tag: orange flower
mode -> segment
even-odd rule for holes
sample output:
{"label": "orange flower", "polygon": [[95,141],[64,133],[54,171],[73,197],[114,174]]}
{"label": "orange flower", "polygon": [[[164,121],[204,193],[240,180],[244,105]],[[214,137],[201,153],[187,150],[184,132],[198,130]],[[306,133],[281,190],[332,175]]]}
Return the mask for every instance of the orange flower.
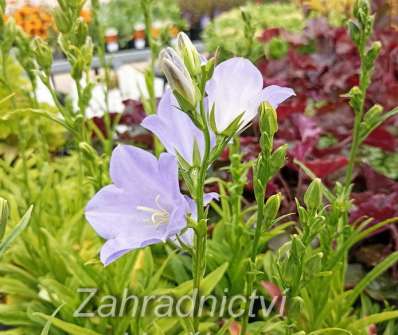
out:
{"label": "orange flower", "polygon": [[171,27],[170,25],[169,31],[169,35],[174,38],[177,36],[180,31],[178,27],[174,25],[172,25]]}
{"label": "orange flower", "polygon": [[90,23],[92,18],[91,13],[91,11],[87,9],[82,9],[80,13],[80,17],[85,21],[83,22]]}
{"label": "orange flower", "polygon": [[42,7],[37,6],[25,5],[14,12],[13,16],[14,16],[17,25],[21,26],[26,33],[31,36],[38,36],[43,38],[47,38],[48,34],[48,30],[51,28],[53,20],[51,14]]}

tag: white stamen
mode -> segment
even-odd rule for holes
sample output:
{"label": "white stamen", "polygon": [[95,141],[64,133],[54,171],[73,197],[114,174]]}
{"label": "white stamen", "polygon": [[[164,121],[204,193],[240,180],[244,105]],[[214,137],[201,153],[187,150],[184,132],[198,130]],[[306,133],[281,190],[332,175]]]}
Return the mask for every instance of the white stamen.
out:
{"label": "white stamen", "polygon": [[152,213],[151,217],[149,221],[153,224],[157,226],[157,227],[162,224],[167,224],[169,221],[169,214],[167,210],[161,206],[160,201],[160,195],[156,195],[155,202],[157,206],[157,208],[153,208],[142,206],[136,206],[137,210],[143,211],[145,212]]}

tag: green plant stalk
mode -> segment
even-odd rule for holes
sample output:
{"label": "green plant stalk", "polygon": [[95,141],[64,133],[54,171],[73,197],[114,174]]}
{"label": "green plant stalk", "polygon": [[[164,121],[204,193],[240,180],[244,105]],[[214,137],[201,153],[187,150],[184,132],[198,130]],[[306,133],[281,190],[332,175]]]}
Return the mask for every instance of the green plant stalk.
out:
{"label": "green plant stalk", "polygon": [[114,128],[111,123],[109,103],[110,79],[110,68],[108,63],[106,59],[106,54],[104,40],[105,40],[104,31],[103,27],[99,18],[98,7],[100,3],[92,1],[93,15],[93,25],[97,35],[98,43],[97,48],[97,52],[99,60],[101,67],[104,71],[104,96],[105,108],[104,121],[107,137],[107,141],[103,144],[105,144],[104,150],[106,154],[110,157],[113,147],[113,140]]}
{"label": "green plant stalk", "polygon": [[[153,18],[152,11],[153,0],[141,0],[141,5],[143,12],[144,16],[145,32],[148,42],[151,55],[150,56],[150,62],[149,67],[146,75],[147,85],[146,85],[149,97],[149,109],[145,111],[147,115],[151,115],[156,113],[157,107],[157,100],[155,90],[155,63],[158,56],[158,51],[154,40],[152,34],[151,30],[153,22]],[[156,137],[154,139],[154,149],[156,156],[159,156],[163,149],[162,145]]]}
{"label": "green plant stalk", "polygon": [[364,48],[361,48],[360,53],[361,64],[360,73],[360,89],[362,93],[361,102],[359,110],[354,110],[355,115],[352,142],[346,176],[345,179],[345,185],[346,190],[350,186],[352,179],[353,171],[355,164],[360,144],[360,130],[361,122],[363,118],[364,112],[365,99],[367,90],[367,86],[364,79],[366,75],[366,71],[363,60],[365,56]]}
{"label": "green plant stalk", "polygon": [[240,141],[239,136],[235,136],[232,143],[229,146],[230,169],[230,173],[232,178],[231,182],[233,186],[229,192],[231,199],[232,219],[234,230],[234,250],[238,253],[240,248],[239,243],[240,230],[241,202],[241,194],[243,189],[239,184],[240,172],[239,170],[240,158],[238,162],[235,158],[235,156],[240,154]]}
{"label": "green plant stalk", "polygon": [[200,299],[200,286],[205,272],[206,264],[207,225],[207,219],[204,207],[204,187],[209,163],[210,153],[210,133],[206,121],[206,114],[204,106],[203,96],[200,103],[200,113],[205,125],[203,130],[205,142],[205,148],[201,168],[200,166],[196,187],[195,197],[197,209],[197,220],[198,226],[195,232],[195,237],[194,260],[195,258],[193,273],[193,292],[196,293],[196,298],[194,304],[193,319],[194,331],[197,332],[199,328],[199,318],[198,314]]}
{"label": "green plant stalk", "polygon": [[262,192],[261,196],[256,199],[258,208],[257,211],[257,217],[255,233],[252,248],[250,260],[250,269],[251,273],[248,274],[246,290],[246,297],[245,310],[242,322],[241,335],[245,335],[247,331],[250,309],[250,297],[253,291],[254,283],[256,279],[255,266],[256,259],[258,246],[261,234],[264,221],[264,203],[265,199],[264,192]]}
{"label": "green plant stalk", "polygon": [[83,92],[81,84],[79,81],[75,81],[77,90],[78,98],[79,113],[81,118],[78,131],[80,134],[80,139],[81,141],[85,141],[89,140],[87,138],[85,122],[85,109],[82,102],[82,96]]}
{"label": "green plant stalk", "polygon": [[141,5],[143,9],[145,26],[145,32],[148,42],[150,51],[151,51],[150,65],[149,69],[148,69],[151,81],[151,87],[148,87],[148,92],[150,99],[151,112],[155,114],[156,108],[156,98],[154,89],[155,65],[155,61],[158,55],[156,49],[151,30],[153,22],[152,13],[152,4],[153,4],[152,0],[142,0]]}

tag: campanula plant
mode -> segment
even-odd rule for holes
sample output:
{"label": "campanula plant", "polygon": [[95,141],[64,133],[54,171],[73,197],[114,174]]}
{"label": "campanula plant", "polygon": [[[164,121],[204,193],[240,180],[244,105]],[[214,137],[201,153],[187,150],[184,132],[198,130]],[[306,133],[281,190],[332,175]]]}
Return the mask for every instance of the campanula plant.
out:
{"label": "campanula plant", "polygon": [[[208,169],[221,153],[232,138],[255,118],[262,102],[266,101],[275,107],[295,93],[291,89],[274,86],[263,89],[261,74],[250,61],[242,58],[231,59],[215,66],[215,58],[207,62],[201,60],[198,52],[185,34],[181,33],[178,39],[178,52],[171,48],[167,48],[160,53],[160,64],[168,80],[171,90],[166,92],[160,103],[157,115],[147,117],[143,122],[143,126],[155,133],[174,159],[170,158],[170,164],[168,168],[162,163],[167,157],[162,154],[155,168],[148,165],[149,160],[155,165],[154,158],[138,149],[120,147],[114,151],[111,163],[111,175],[114,185],[101,190],[86,208],[86,216],[98,233],[109,240],[102,249],[103,260],[105,264],[114,259],[111,255],[119,256],[126,252],[146,245],[164,241],[188,228],[195,232],[192,249],[193,263],[192,261],[193,289],[200,292],[201,282],[206,271],[207,213],[204,209],[204,187]],[[183,178],[189,188],[190,195],[196,202],[195,218],[189,212],[188,204],[178,189],[172,192],[168,189],[162,191],[167,184],[178,185],[177,159],[179,159]],[[193,331],[198,331],[199,321],[196,316],[199,299],[194,305],[193,321],[191,325]],[[148,204],[140,204],[146,198],[140,185],[151,193]],[[134,174],[129,179],[129,184],[120,184],[130,169]],[[124,206],[127,212],[123,223],[120,216],[121,212],[119,206]],[[119,218],[117,226],[111,225],[115,218]],[[178,198],[169,197],[177,191]],[[123,165],[126,169],[118,175],[116,171],[121,171]],[[129,164],[126,155],[120,154],[129,152]],[[136,191],[136,202],[131,202]],[[136,221],[137,227],[133,226],[132,219]],[[167,197],[161,195],[169,193]],[[160,173],[159,179],[155,176]],[[142,175],[136,173],[142,171]]]}

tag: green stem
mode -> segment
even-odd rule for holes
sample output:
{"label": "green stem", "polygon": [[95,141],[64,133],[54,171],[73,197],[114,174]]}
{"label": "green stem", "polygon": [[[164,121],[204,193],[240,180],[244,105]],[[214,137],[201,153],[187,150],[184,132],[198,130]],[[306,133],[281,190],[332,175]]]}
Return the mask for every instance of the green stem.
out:
{"label": "green stem", "polygon": [[207,124],[203,98],[200,104],[200,110],[202,118],[204,122],[204,129],[205,147],[202,164],[199,170],[196,186],[195,198],[197,210],[197,219],[198,227],[195,231],[195,248],[193,276],[193,292],[196,293],[196,299],[194,305],[193,321],[194,327],[194,331],[197,332],[199,328],[199,317],[198,313],[200,300],[200,285],[205,272],[206,262],[205,260],[206,256],[207,230],[206,213],[204,207],[204,187],[209,163],[210,153],[210,133]]}
{"label": "green stem", "polygon": [[[265,197],[263,191],[261,195],[257,200],[257,207],[258,205],[257,214],[257,219],[255,233],[253,242],[251,255],[250,262],[250,271],[253,272],[255,269],[255,264],[257,253],[258,246],[262,230],[264,219],[264,203]],[[246,299],[245,310],[243,318],[241,331],[240,335],[246,335],[248,323],[250,311],[250,297],[253,291],[254,283],[256,279],[256,274],[254,273],[249,273],[247,278],[246,295]]]}
{"label": "green stem", "polygon": [[[149,103],[148,110],[145,110],[146,114],[149,115],[155,114],[157,109],[157,101],[155,89],[155,63],[158,56],[157,48],[151,32],[153,21],[152,12],[152,8],[153,0],[141,0],[141,5],[144,15],[145,29],[145,33],[148,41],[149,47],[151,53],[150,60],[150,64],[147,70],[146,79],[147,88],[149,99],[148,98]],[[155,155],[158,157],[163,150],[163,147],[158,139],[155,136],[154,141],[154,147]]]}
{"label": "green stem", "polygon": [[[359,51],[361,63],[360,68],[360,73],[359,88],[362,93],[361,102],[358,109],[354,111],[355,115],[353,133],[351,149],[350,150],[349,161],[346,174],[344,186],[347,190],[349,188],[352,181],[353,172],[355,165],[358,152],[360,144],[360,132],[361,122],[363,118],[364,112],[365,103],[366,95],[368,87],[368,82],[366,79],[369,74],[367,69],[365,67],[364,63],[366,55],[365,46],[365,37],[362,37],[363,41],[361,43],[359,47]],[[346,194],[349,196],[349,193]]]}
{"label": "green stem", "polygon": [[152,32],[151,32],[153,20],[152,15],[152,0],[142,0],[142,6],[144,10],[145,29],[145,33],[148,41],[150,52],[151,50],[150,65],[149,70],[149,75],[151,83],[147,86],[150,102],[150,106],[151,112],[153,115],[156,111],[156,98],[154,85],[155,75],[155,64],[157,56],[157,49],[153,39]]}
{"label": "green stem", "polygon": [[86,136],[85,121],[85,107],[83,101],[83,95],[82,97],[83,92],[82,87],[80,83],[80,81],[76,80],[75,82],[76,84],[78,96],[78,100],[79,114],[81,118],[80,122],[79,123],[79,128],[80,137],[82,141],[86,141],[87,140]]}
{"label": "green stem", "polygon": [[98,43],[97,50],[99,60],[101,67],[104,71],[104,95],[105,109],[104,120],[107,137],[107,139],[104,143],[104,150],[106,154],[110,157],[113,147],[113,135],[115,130],[112,124],[110,115],[109,100],[109,95],[111,79],[110,78],[110,68],[108,63],[106,57],[104,30],[99,17],[99,3],[92,3],[93,13],[94,18],[93,23],[96,32],[97,42]]}

